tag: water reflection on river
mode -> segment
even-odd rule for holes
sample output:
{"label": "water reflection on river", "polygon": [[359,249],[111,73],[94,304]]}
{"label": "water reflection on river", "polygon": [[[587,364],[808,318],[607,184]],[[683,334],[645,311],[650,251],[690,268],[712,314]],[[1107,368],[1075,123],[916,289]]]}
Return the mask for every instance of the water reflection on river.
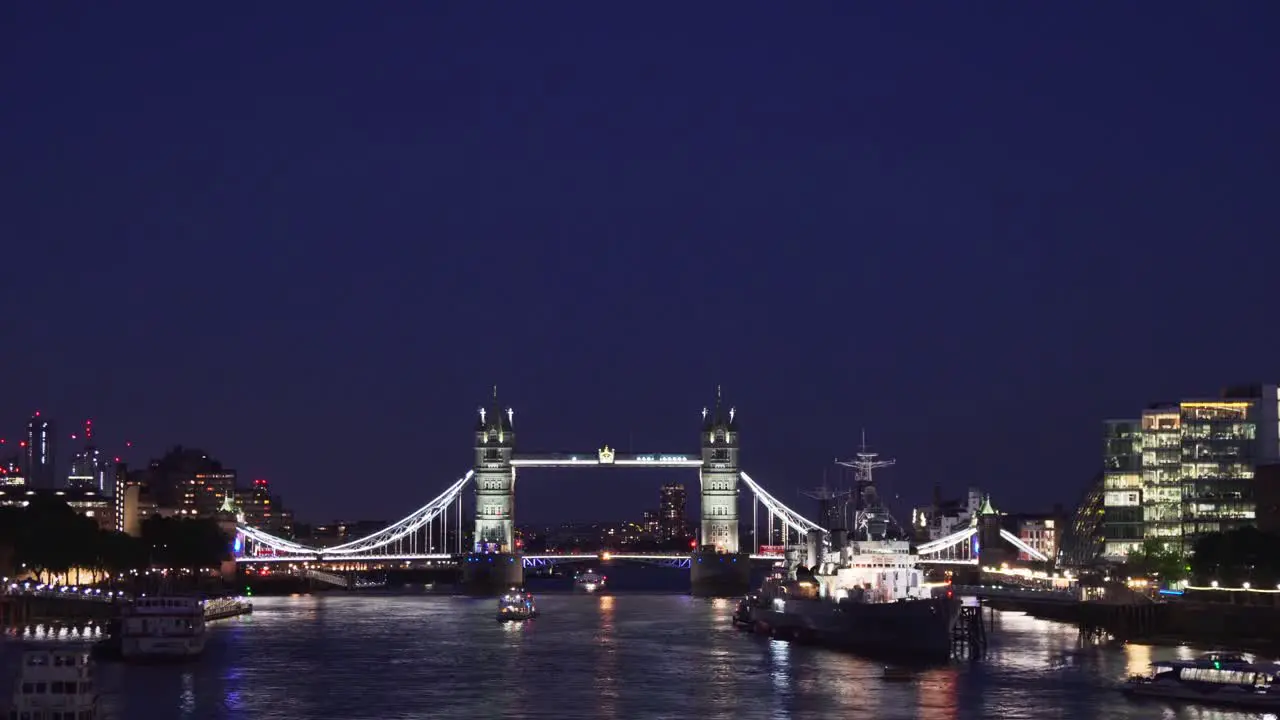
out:
{"label": "water reflection on river", "polygon": [[[912,683],[884,682],[880,665],[857,658],[740,633],[729,626],[732,602],[675,595],[541,595],[541,618],[525,624],[495,622],[493,602],[451,597],[334,595],[257,599],[255,615],[213,624],[206,656],[186,667],[126,667],[105,664],[101,673],[107,717],[119,720],[187,718],[324,719],[465,718],[851,718],[947,720],[966,718],[1184,718],[1233,720],[1254,715],[1126,701],[1111,686],[1157,659],[1194,655],[1193,650],[1132,645],[1121,648],[1080,647],[1074,628],[1014,614],[997,614],[988,660],[928,670]],[[12,677],[20,643],[12,634],[0,642],[4,677]],[[35,642],[70,642],[64,635]]]}

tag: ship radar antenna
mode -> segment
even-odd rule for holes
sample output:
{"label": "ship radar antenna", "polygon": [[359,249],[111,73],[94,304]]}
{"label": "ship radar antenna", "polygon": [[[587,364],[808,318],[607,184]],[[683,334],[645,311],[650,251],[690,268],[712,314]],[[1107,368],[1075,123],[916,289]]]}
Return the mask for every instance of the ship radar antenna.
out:
{"label": "ship radar antenna", "polygon": [[883,537],[891,525],[896,527],[897,523],[881,504],[876,489],[873,474],[875,469],[893,466],[897,461],[893,459],[879,459],[879,454],[871,451],[867,445],[865,429],[861,431],[861,441],[860,448],[853,459],[847,460],[836,459],[835,464],[853,469],[855,476],[855,497],[854,532],[865,533],[869,539],[874,539],[878,535]]}
{"label": "ship radar antenna", "polygon": [[896,463],[895,459],[878,460],[879,454],[870,451],[866,442],[865,428],[862,432],[860,450],[852,460],[837,460],[835,464],[854,469],[856,479],[859,483],[874,484],[873,473],[874,469],[892,466]]}

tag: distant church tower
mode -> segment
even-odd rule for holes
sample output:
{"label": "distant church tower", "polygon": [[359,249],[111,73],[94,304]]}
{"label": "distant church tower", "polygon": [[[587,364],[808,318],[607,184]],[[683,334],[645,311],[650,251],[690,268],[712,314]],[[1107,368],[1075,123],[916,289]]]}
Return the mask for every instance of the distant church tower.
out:
{"label": "distant church tower", "polygon": [[475,428],[474,484],[475,488],[475,552],[514,553],[514,496],[515,468],[510,464],[514,452],[513,409],[501,409],[495,386],[491,409],[479,408],[479,420]]}
{"label": "distant church tower", "polygon": [[739,441],[735,408],[723,409],[720,391],[718,387],[714,411],[703,410],[703,425],[701,437],[702,465],[700,472],[701,498],[701,545],[714,545],[719,552],[735,553],[739,551],[738,500],[739,464]]}

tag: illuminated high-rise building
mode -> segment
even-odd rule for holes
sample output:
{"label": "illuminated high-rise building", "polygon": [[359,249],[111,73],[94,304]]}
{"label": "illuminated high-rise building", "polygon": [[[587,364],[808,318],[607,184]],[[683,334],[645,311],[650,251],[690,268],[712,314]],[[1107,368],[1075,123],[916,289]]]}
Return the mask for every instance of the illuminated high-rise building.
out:
{"label": "illuminated high-rise building", "polygon": [[1120,562],[1150,539],[1171,547],[1190,552],[1199,538],[1207,534],[1257,525],[1256,468],[1280,461],[1280,388],[1272,384],[1228,388],[1220,398],[1156,404],[1144,411],[1140,420],[1108,421],[1105,460],[1104,491],[1104,558]]}
{"label": "illuminated high-rise building", "polygon": [[686,487],[680,483],[669,483],[662,486],[660,490],[660,502],[658,522],[659,537],[664,540],[672,540],[684,538],[686,534]]}
{"label": "illuminated high-rise building", "polygon": [[244,517],[244,522],[250,526],[273,534],[287,536],[292,533],[292,517],[282,506],[279,496],[271,494],[268,481],[264,479],[254,479],[249,487],[236,489],[236,503]]}
{"label": "illuminated high-rise building", "polygon": [[55,466],[55,430],[53,422],[43,417],[38,410],[28,422],[24,462],[24,469],[28,487],[39,489],[52,489],[57,486]]}
{"label": "illuminated high-rise building", "polygon": [[92,421],[86,421],[84,435],[85,447],[74,454],[71,461],[71,467],[67,482],[68,487],[83,490],[91,490],[103,494],[112,494],[114,490],[114,474],[105,457],[93,443]]}

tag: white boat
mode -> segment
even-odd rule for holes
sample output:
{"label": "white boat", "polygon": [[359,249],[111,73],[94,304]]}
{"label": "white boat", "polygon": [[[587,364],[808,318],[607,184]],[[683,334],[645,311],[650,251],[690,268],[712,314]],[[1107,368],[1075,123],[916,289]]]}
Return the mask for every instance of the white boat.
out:
{"label": "white boat", "polygon": [[521,621],[534,618],[538,614],[532,594],[518,588],[512,588],[509,592],[499,598],[497,620],[501,622],[512,621]]}
{"label": "white boat", "polygon": [[605,589],[607,577],[600,574],[591,569],[575,576],[575,589],[591,593],[597,592]]}
{"label": "white boat", "polygon": [[87,653],[64,650],[37,650],[24,653],[19,676],[16,682],[10,711],[7,716],[12,720],[96,720],[99,716],[98,694],[94,676],[94,664]]}
{"label": "white boat", "polygon": [[127,660],[180,659],[198,656],[204,651],[206,626],[205,610],[202,600],[195,597],[173,596],[139,597],[126,612],[121,622],[121,655]]}
{"label": "white boat", "polygon": [[1131,677],[1121,689],[1126,695],[1255,709],[1280,709],[1280,664],[1250,662],[1239,654],[1212,653],[1192,661],[1166,661],[1153,663],[1149,675]]}

